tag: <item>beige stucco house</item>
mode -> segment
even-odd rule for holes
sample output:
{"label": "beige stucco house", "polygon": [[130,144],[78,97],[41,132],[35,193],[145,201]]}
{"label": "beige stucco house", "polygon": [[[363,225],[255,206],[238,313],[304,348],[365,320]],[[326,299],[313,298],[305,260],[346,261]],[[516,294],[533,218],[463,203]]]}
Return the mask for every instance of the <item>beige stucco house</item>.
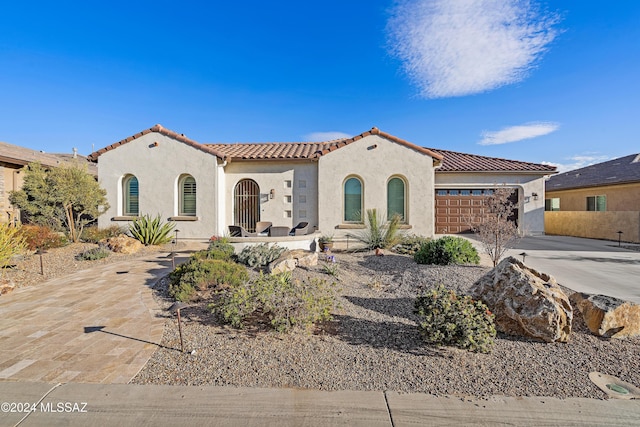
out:
{"label": "beige stucco house", "polygon": [[94,164],[88,163],[86,158],[75,153],[71,154],[52,154],[34,150],[10,144],[4,142],[0,142],[0,222],[5,223],[16,223],[21,221],[20,213],[19,209],[11,204],[9,200],[9,196],[12,191],[16,191],[22,188],[24,173],[24,168],[30,163],[38,162],[46,168],[52,168],[64,163],[76,162],[87,164],[88,172],[97,177],[97,170]]}
{"label": "beige stucco house", "polygon": [[[220,144],[202,144],[157,125],[89,155],[98,164],[100,183],[107,191],[110,210],[99,219],[99,225],[125,224],[141,214],[161,214],[163,219],[176,222],[182,237],[199,239],[228,234],[228,225],[239,225],[251,232],[258,221],[269,221],[275,226],[292,227],[301,222],[309,223],[309,229],[339,238],[363,227],[363,213],[372,207],[385,214],[399,213],[403,218],[402,228],[413,234],[432,236],[437,233],[457,233],[466,229],[437,229],[437,217],[445,215],[447,223],[460,222],[472,198],[497,185],[506,185],[517,190],[518,220],[522,230],[528,233],[542,233],[544,229],[544,177],[554,172],[554,167],[424,148],[374,128],[352,138],[323,142]],[[447,206],[435,212],[443,190],[447,191]]]}
{"label": "beige stucco house", "polygon": [[[546,184],[545,229],[548,234],[615,240],[619,238],[624,241],[640,243],[640,153],[630,155],[556,175],[549,179]],[[622,231],[620,237],[617,231]]]}

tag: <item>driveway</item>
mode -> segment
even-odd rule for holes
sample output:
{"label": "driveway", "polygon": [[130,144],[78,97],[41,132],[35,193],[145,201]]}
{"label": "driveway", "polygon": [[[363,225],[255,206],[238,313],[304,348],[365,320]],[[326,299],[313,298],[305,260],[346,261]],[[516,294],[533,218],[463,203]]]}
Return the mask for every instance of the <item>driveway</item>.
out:
{"label": "driveway", "polygon": [[521,252],[527,253],[525,263],[539,271],[552,275],[561,284],[576,291],[608,295],[640,304],[640,252],[619,248],[617,242],[561,236],[537,236],[522,238],[514,248],[506,253],[522,260]]}

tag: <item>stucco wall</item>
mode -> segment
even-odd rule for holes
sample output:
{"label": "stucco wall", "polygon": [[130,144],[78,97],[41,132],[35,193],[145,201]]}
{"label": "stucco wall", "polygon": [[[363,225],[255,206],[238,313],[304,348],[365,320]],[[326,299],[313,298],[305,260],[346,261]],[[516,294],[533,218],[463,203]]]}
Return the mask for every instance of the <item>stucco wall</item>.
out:
{"label": "stucco wall", "polygon": [[[454,188],[463,189],[470,189],[491,188],[502,185],[519,189],[519,216],[518,221],[521,233],[528,235],[539,235],[545,232],[544,202],[545,196],[544,177],[539,175],[483,173],[453,173],[449,172],[443,173],[436,172],[435,177],[436,189]],[[536,201],[533,196],[533,192],[539,196]]]}
{"label": "stucco wall", "polygon": [[640,183],[633,184],[626,184],[559,191],[549,191],[546,196],[548,198],[560,198],[560,211],[586,211],[586,197],[606,195],[606,211],[640,211]]}
{"label": "stucco wall", "polygon": [[420,153],[409,148],[376,135],[370,135],[321,157],[318,163],[318,223],[320,231],[324,234],[340,237],[355,231],[345,227],[343,220],[343,186],[346,179],[354,175],[363,181],[363,212],[376,207],[380,213],[387,213],[387,182],[393,176],[401,176],[407,184],[406,191],[406,212],[407,222],[411,227],[409,232],[426,236],[432,236],[434,232],[434,177],[433,160],[430,156]]}
{"label": "stucco wall", "polygon": [[219,234],[218,225],[217,157],[158,133],[149,133],[103,154],[98,158],[99,184],[107,190],[107,197],[111,208],[99,218],[99,227],[105,227],[115,224],[126,226],[129,221],[117,221],[113,219],[122,215],[122,193],[121,182],[123,177],[128,174],[136,175],[139,183],[139,201],[140,215],[149,214],[154,216],[159,212],[164,221],[178,214],[178,179],[183,174],[190,174],[195,178],[197,190],[196,203],[196,213],[197,221],[176,221],[176,228],[180,230],[179,237],[188,238],[208,238],[214,234]]}
{"label": "stucco wall", "polygon": [[602,212],[570,211],[549,211],[545,213],[545,228],[546,234],[591,238],[597,239],[618,240],[618,230],[623,232],[621,239],[628,242],[640,243],[640,212],[636,211]]}
{"label": "stucco wall", "polygon": [[[262,196],[260,204],[260,220],[273,222],[273,226],[286,226],[291,228],[300,222],[309,222],[309,230],[318,225],[317,206],[318,183],[317,178],[317,162],[311,161],[234,161],[227,164],[224,170],[225,177],[224,192],[225,203],[224,218],[224,228],[234,223],[234,190],[238,182],[244,179],[253,179],[258,185]],[[275,197],[270,198],[270,193],[273,188]]]}
{"label": "stucco wall", "polygon": [[23,166],[12,164],[4,164],[0,166],[0,222],[6,222],[13,221],[15,217],[19,220],[19,210],[12,205],[9,200],[9,196],[12,191],[20,190],[22,186],[24,175]]}

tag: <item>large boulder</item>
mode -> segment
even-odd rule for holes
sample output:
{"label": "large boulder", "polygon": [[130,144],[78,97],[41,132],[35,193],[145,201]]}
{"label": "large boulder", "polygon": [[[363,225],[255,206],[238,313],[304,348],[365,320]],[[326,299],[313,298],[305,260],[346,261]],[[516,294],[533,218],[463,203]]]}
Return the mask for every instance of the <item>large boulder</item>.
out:
{"label": "large boulder", "polygon": [[268,269],[271,274],[276,274],[288,271],[293,271],[297,266],[308,267],[317,265],[318,259],[318,254],[315,252],[300,250],[294,250],[290,251],[285,251],[280,257],[269,264]]}
{"label": "large boulder", "polygon": [[567,342],[570,337],[573,313],[569,299],[551,276],[541,273],[525,265],[511,256],[503,260],[493,269],[477,281],[470,290],[472,296],[483,301],[495,315],[496,329],[507,334],[528,337],[547,342]]}
{"label": "large boulder", "polygon": [[596,295],[577,292],[571,295],[570,300],[574,307],[580,311],[589,329],[594,335],[611,338],[622,338],[640,335],[640,305],[609,296],[601,295]]}
{"label": "large boulder", "polygon": [[117,236],[107,239],[104,243],[108,246],[110,250],[117,253],[128,254],[132,254],[137,252],[142,249],[143,245],[139,240],[135,239],[124,234],[121,234]]}

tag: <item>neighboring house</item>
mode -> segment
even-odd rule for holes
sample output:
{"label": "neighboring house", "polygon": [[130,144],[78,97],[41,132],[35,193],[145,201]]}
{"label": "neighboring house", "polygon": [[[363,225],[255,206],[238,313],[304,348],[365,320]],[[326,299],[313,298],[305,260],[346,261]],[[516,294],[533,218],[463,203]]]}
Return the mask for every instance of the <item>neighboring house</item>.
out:
{"label": "neighboring house", "polygon": [[621,240],[631,242],[640,243],[640,153],[627,156],[563,173],[552,177],[546,182],[545,219],[545,232],[551,234],[613,240],[618,240],[618,231],[622,231]]}
{"label": "neighboring house", "polygon": [[74,154],[50,154],[2,142],[0,142],[0,222],[7,223],[15,223],[20,221],[20,211],[9,202],[9,192],[21,189],[24,175],[24,167],[30,163],[37,162],[48,168],[53,167],[76,160],[87,164],[89,173],[97,177],[97,169],[94,164],[88,163],[86,157],[81,156],[74,152]]}
{"label": "neighboring house", "polygon": [[[517,190],[518,222],[522,230],[529,233],[543,233],[544,177],[555,172],[553,167],[464,154],[421,147],[374,128],[352,138],[324,142],[223,144],[202,144],[158,125],[90,154],[90,159],[99,162],[99,182],[106,189],[110,208],[99,220],[99,226],[125,223],[142,214],[161,214],[163,219],[177,222],[182,237],[201,238],[227,234],[228,225],[241,225],[251,231],[258,221],[270,221],[275,226],[292,227],[300,222],[309,222],[310,228],[338,238],[363,227],[366,209],[374,208],[389,215],[397,213],[403,217],[402,228],[413,234],[432,236],[437,233],[454,233],[464,231],[459,225],[478,190],[482,192],[503,184]],[[457,222],[458,228],[436,229],[436,204],[439,199],[438,192],[448,191],[447,224]]]}

